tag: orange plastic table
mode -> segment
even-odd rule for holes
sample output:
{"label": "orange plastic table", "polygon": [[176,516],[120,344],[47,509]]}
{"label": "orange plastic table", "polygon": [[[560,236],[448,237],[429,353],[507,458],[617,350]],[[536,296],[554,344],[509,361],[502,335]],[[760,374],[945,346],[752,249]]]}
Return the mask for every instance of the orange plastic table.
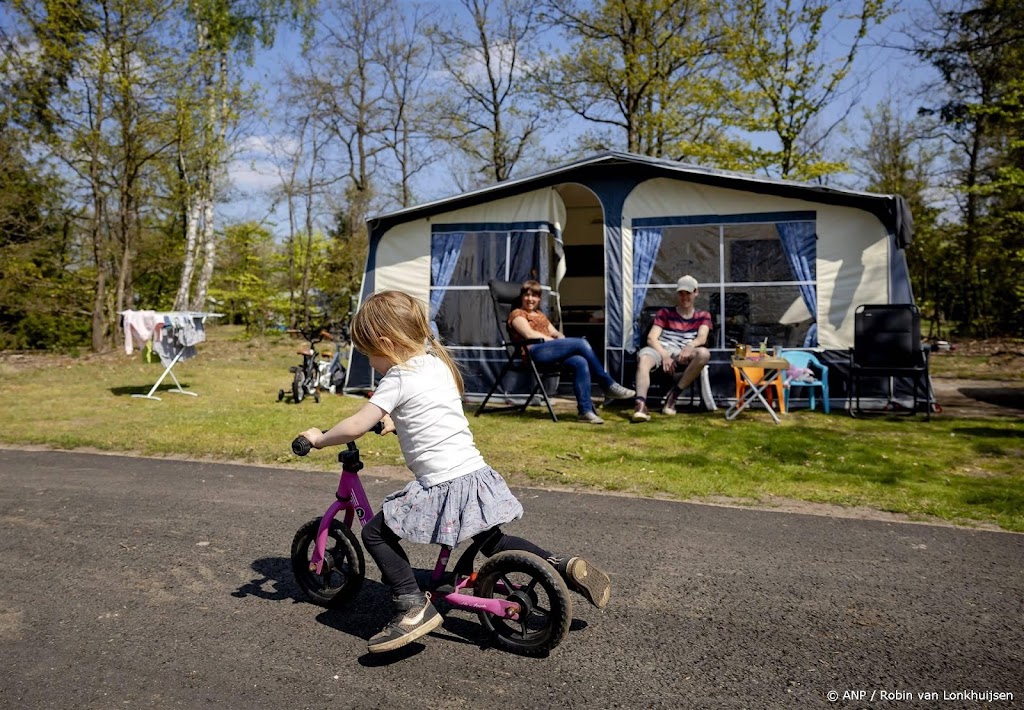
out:
{"label": "orange plastic table", "polygon": [[[756,400],[760,400],[772,417],[776,424],[781,423],[779,417],[767,400],[764,395],[766,388],[773,386],[775,382],[789,366],[788,361],[780,357],[767,357],[755,359],[733,357],[731,362],[748,386],[742,397],[726,410],[726,420],[733,420],[745,409]],[[760,380],[755,382],[753,378],[748,374],[747,369],[756,369],[764,372]]]}

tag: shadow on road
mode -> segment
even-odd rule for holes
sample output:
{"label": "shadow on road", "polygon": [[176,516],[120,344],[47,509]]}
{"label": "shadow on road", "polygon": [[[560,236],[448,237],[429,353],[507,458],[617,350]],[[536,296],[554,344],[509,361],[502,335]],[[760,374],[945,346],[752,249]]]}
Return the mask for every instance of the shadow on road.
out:
{"label": "shadow on road", "polygon": [[252,563],[251,568],[259,575],[232,592],[232,597],[241,598],[252,596],[273,601],[291,600],[297,603],[304,601],[301,591],[294,581],[291,571],[289,559],[280,557],[259,558]]}
{"label": "shadow on road", "polygon": [[965,397],[999,407],[1024,411],[1024,390],[1004,387],[965,387],[958,390]]}
{"label": "shadow on road", "polygon": [[[324,609],[316,615],[316,621],[330,628],[367,641],[385,625],[391,616],[391,592],[384,584],[371,579],[364,579],[359,593],[353,601],[343,608],[334,610]],[[266,557],[254,560],[250,567],[258,575],[239,587],[231,596],[238,598],[253,596],[264,600],[304,603],[306,599],[292,576],[290,559],[282,557]],[[433,601],[444,618],[443,625],[428,635],[442,642],[477,646],[483,651],[493,647],[487,632],[481,625],[477,614],[453,608],[440,597]],[[414,642],[392,652],[377,654],[365,654],[358,659],[359,664],[366,667],[381,667],[405,660],[422,652],[426,648],[422,643]],[[417,580],[424,589],[429,586],[431,570],[415,569]],[[585,620],[573,618],[569,632],[581,631],[588,626]]]}

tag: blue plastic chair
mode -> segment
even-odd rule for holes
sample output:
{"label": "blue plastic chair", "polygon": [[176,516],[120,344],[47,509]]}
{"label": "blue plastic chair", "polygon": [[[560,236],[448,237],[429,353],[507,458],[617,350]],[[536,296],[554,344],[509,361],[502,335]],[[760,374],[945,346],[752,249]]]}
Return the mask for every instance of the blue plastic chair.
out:
{"label": "blue plastic chair", "polygon": [[[828,385],[828,367],[820,362],[813,353],[799,350],[783,350],[779,355],[789,362],[790,367],[783,377],[785,408],[790,412],[790,394],[794,387],[809,387],[809,399],[810,409],[814,410],[816,406],[815,388],[820,389],[822,394],[824,413],[830,413],[830,401]],[[813,379],[792,379],[789,371],[795,368],[800,369],[812,369],[816,375]]]}

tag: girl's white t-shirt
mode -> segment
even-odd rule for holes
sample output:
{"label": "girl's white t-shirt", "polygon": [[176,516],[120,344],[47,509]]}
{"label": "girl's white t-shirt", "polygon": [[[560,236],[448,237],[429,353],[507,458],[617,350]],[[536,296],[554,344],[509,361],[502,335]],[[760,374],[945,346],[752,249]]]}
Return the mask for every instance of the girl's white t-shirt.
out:
{"label": "girl's white t-shirt", "polygon": [[424,487],[436,485],[483,468],[486,464],[475,445],[454,379],[446,364],[438,357],[426,354],[390,368],[380,381],[370,401],[392,416],[406,464]]}

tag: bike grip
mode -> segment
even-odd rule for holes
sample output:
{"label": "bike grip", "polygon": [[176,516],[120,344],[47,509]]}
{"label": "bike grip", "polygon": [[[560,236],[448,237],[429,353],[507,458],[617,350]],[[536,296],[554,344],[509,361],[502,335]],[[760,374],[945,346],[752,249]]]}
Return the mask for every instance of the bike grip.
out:
{"label": "bike grip", "polygon": [[380,421],[371,428],[371,431],[376,434],[381,435],[383,431],[384,426],[384,422]]}
{"label": "bike grip", "polygon": [[298,456],[305,456],[312,450],[312,445],[310,441],[301,435],[292,442],[291,447],[294,454]]}

